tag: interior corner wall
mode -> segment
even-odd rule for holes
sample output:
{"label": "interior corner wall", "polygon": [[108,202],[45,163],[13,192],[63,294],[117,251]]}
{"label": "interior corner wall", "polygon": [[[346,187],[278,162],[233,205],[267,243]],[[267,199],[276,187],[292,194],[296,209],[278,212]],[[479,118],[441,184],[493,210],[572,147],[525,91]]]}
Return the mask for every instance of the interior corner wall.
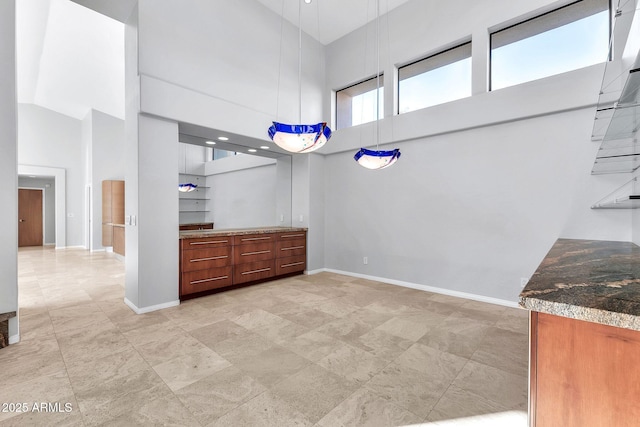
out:
{"label": "interior corner wall", "polygon": [[125,150],[124,121],[96,110],[91,110],[91,177],[92,195],[91,224],[93,236],[91,240],[92,244],[91,250],[98,250],[104,248],[101,241],[102,231],[102,180],[125,180]]}
{"label": "interior corner wall", "polygon": [[[0,64],[0,128],[2,132],[0,139],[0,193],[0,220],[3,225],[0,229],[0,270],[2,274],[0,281],[0,313],[18,311],[17,255],[18,239],[18,205],[17,189],[18,185],[17,170],[17,116],[16,73],[15,0],[0,0]],[[9,320],[9,332],[10,342],[18,339],[19,335],[18,326],[18,316]]]}
{"label": "interior corner wall", "polygon": [[66,170],[66,246],[85,246],[85,163],[83,155],[85,151],[82,133],[82,121],[75,119],[32,104],[18,104],[18,162],[22,165],[61,168]]}

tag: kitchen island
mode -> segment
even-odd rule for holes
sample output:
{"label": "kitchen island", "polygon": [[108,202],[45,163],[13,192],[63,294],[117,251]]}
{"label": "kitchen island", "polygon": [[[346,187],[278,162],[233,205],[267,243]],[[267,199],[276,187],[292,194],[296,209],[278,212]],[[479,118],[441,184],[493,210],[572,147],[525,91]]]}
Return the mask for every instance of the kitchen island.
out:
{"label": "kitchen island", "polygon": [[303,273],[306,267],[306,228],[286,227],[260,227],[254,228],[217,229],[180,231],[180,300],[201,296],[224,289],[241,285],[254,284],[279,277]]}
{"label": "kitchen island", "polygon": [[530,310],[530,363],[529,414],[531,427],[561,426],[565,427],[614,426],[637,426],[640,422],[640,306],[640,248],[632,243],[584,240],[558,239],[520,295],[520,305]]}

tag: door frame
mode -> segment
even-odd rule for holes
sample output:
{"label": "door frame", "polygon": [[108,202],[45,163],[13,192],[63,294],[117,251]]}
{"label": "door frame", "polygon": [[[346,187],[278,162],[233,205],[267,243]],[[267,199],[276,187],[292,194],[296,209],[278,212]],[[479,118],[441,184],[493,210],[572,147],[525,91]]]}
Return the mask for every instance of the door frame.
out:
{"label": "door frame", "polygon": [[33,175],[37,177],[54,177],[55,189],[55,229],[56,249],[66,248],[66,195],[65,191],[66,187],[66,169],[41,166],[22,165],[18,164],[18,175]]}
{"label": "door frame", "polygon": [[29,187],[19,186],[18,190],[24,189],[25,190],[34,190],[41,191],[42,193],[42,238],[43,246],[46,246],[46,228],[45,230],[46,224],[46,193],[44,188]]}

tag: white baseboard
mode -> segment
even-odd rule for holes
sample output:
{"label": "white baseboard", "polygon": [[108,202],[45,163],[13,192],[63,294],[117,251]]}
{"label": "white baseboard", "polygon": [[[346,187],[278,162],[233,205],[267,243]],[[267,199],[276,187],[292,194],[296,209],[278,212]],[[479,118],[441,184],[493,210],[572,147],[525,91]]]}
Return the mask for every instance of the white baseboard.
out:
{"label": "white baseboard", "polygon": [[53,243],[44,243],[43,247],[44,246],[54,246],[57,244]]}
{"label": "white baseboard", "polygon": [[517,302],[464,292],[447,289],[391,279],[344,271],[332,269],[324,268],[311,271],[305,273],[310,275],[323,272],[327,272],[365,279],[424,291],[462,298],[472,300],[499,305],[514,308],[520,308]]}
{"label": "white baseboard", "polygon": [[322,269],[310,270],[305,270],[304,273],[306,275],[314,275],[319,273],[328,271],[327,269],[321,268]]}
{"label": "white baseboard", "polygon": [[86,247],[82,245],[76,245],[74,246],[56,246],[55,250],[56,249],[58,250],[61,249],[86,249]]}
{"label": "white baseboard", "polygon": [[166,303],[151,306],[147,307],[139,308],[129,300],[125,297],[123,302],[137,314],[143,314],[163,309],[180,305],[180,300],[173,301]]}
{"label": "white baseboard", "polygon": [[89,251],[93,253],[96,252],[104,252],[107,250],[104,248],[100,248],[102,249],[92,249]]}
{"label": "white baseboard", "polygon": [[9,345],[18,343],[20,340],[20,334],[16,334],[9,337]]}

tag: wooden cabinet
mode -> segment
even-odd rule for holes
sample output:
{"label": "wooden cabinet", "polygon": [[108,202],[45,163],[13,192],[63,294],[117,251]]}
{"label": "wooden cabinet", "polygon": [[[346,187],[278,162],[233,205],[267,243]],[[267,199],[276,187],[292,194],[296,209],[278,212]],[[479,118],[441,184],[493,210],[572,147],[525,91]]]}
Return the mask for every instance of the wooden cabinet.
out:
{"label": "wooden cabinet", "polygon": [[181,274],[180,297],[189,297],[193,294],[206,292],[224,287],[262,281],[278,276],[303,272],[306,266],[306,231],[292,233],[263,233],[187,238],[181,239],[180,270]]}
{"label": "wooden cabinet", "polygon": [[182,231],[192,231],[213,229],[214,225],[213,221],[208,223],[200,223],[180,224],[179,226],[179,230]]}
{"label": "wooden cabinet", "polygon": [[625,427],[637,426],[640,418],[640,332],[542,313],[531,312],[530,408],[530,427],[585,427],[608,426]]}
{"label": "wooden cabinet", "polygon": [[102,182],[102,246],[108,247],[113,246],[114,252],[124,256],[124,218],[125,182],[120,180],[106,180]]}
{"label": "wooden cabinet", "polygon": [[279,233],[277,237],[276,250],[276,275],[282,275],[291,273],[304,271],[306,267],[306,232],[292,232],[288,233]]}
{"label": "wooden cabinet", "polygon": [[125,229],[124,225],[121,225],[113,225],[113,251],[123,256],[125,255]]}
{"label": "wooden cabinet", "polygon": [[213,237],[211,238],[202,238],[182,239],[180,250],[180,297],[192,294],[232,285],[232,239],[225,237]]}

